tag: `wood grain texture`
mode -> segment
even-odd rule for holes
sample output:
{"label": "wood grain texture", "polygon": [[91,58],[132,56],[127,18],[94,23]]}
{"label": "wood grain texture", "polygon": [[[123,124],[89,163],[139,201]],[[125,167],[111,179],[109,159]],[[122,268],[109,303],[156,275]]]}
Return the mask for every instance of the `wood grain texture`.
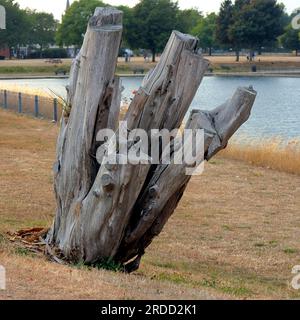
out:
{"label": "wood grain texture", "polygon": [[[54,186],[57,204],[57,213],[52,227],[46,238],[49,248],[57,247],[67,261],[82,261],[91,265],[107,258],[122,263],[127,271],[131,272],[137,269],[145,250],[162,229],[176,208],[190,179],[187,173],[188,164],[176,164],[176,151],[182,151],[181,137],[174,138],[171,142],[171,163],[155,165],[149,162],[151,146],[150,133],[152,129],[159,130],[166,129],[171,131],[180,127],[208,67],[209,63],[198,51],[198,38],[175,31],[171,35],[159,62],[156,67],[147,74],[133,99],[125,116],[129,140],[114,142],[124,129],[118,126],[121,96],[121,80],[114,76],[122,32],[122,12],[112,8],[96,8],[94,16],[90,19],[82,48],[72,65],[69,83],[67,88],[68,98],[61,122],[61,128],[57,143],[57,158],[54,167]],[[186,125],[193,133],[200,129],[204,129],[204,155],[191,145],[191,150],[198,153],[199,163],[208,160],[227,145],[229,139],[249,117],[256,95],[255,91],[250,88],[239,88],[231,99],[213,111],[193,111]],[[144,163],[122,163],[129,153],[136,150],[140,134],[134,129],[143,129],[147,134],[149,148],[143,151]],[[97,134],[102,129],[112,129],[115,135],[108,141],[98,141]],[[118,164],[108,164],[110,155],[107,148],[116,145]],[[164,157],[164,150],[159,150],[158,159]]]}
{"label": "wood grain texture", "polygon": [[[129,130],[139,128],[149,133],[151,129],[166,128],[171,130],[179,127],[208,67],[208,63],[201,55],[196,52],[197,46],[197,39],[191,36],[184,35],[178,32],[173,32],[157,67],[146,76],[141,87],[133,100],[125,117]],[[115,166],[114,170],[110,170],[106,165],[101,166],[92,188],[94,192],[89,193],[82,203],[83,218],[81,222],[81,230],[90,230],[83,233],[80,240],[84,245],[85,250],[83,254],[86,261],[93,262],[102,257],[114,259],[123,237],[132,213],[132,209],[135,204],[147,178],[151,165],[141,164],[134,165],[128,164]],[[109,174],[115,185],[109,193],[103,185],[103,176],[107,176]],[[99,192],[99,197],[93,196]],[[120,153],[119,156],[126,156]],[[103,163],[108,159],[104,158]]]}
{"label": "wood grain texture", "polygon": [[119,94],[119,81],[115,79],[115,70],[122,32],[122,12],[112,8],[98,8],[90,20],[80,53],[73,63],[68,92],[68,101],[71,110],[68,116],[64,115],[61,122],[61,129],[57,145],[57,160],[55,166],[55,190],[57,202],[57,212],[54,224],[48,236],[48,241],[58,246],[67,257],[73,249],[74,228],[81,213],[81,203],[90,190],[99,166],[95,160],[96,147],[95,134],[100,128],[106,128],[108,124],[111,104],[116,102],[116,98]]}
{"label": "wood grain texture", "polygon": [[[125,262],[131,259],[137,255],[143,254],[146,247],[150,244],[154,237],[158,235],[169,218],[174,211],[191,177],[187,175],[186,170],[189,166],[184,162],[182,165],[174,164],[174,152],[170,165],[158,165],[155,170],[148,184],[144,189],[143,193],[139,198],[133,210],[131,221],[126,231],[124,238],[117,255],[118,259]],[[186,129],[204,129],[204,156],[203,161],[208,160],[219,151],[225,148],[230,138],[242,124],[248,120],[256,97],[256,92],[251,88],[238,88],[232,98],[219,107],[211,111],[192,110],[189,120],[186,125]],[[196,151],[195,145],[192,152]],[[176,144],[176,140],[173,145],[173,149]]]}

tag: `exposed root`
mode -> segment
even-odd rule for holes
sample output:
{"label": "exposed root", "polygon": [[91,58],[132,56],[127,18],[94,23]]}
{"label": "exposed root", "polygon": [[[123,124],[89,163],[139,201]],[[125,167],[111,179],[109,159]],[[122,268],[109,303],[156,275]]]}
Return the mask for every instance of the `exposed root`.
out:
{"label": "exposed root", "polygon": [[44,241],[45,245],[45,251],[44,251],[46,255],[51,261],[61,264],[67,264],[67,262],[62,259],[64,258],[60,258],[58,257],[62,255],[61,252],[57,249],[55,248],[50,246],[49,244]]}
{"label": "exposed root", "polygon": [[43,239],[46,234],[47,234],[48,230],[47,228],[33,228],[29,229],[23,229],[13,233],[8,232],[7,234],[9,235],[9,240],[12,242],[17,242],[21,243],[29,249],[34,248],[35,250],[42,251],[44,251],[40,249],[45,246]]}
{"label": "exposed root", "polygon": [[7,233],[9,236],[9,240],[14,243],[21,247],[25,247],[28,250],[37,254],[45,254],[50,260],[62,264],[67,263],[58,257],[62,255],[57,249],[51,248],[49,244],[44,240],[50,228],[32,228],[30,229],[23,229],[13,233],[9,232]]}

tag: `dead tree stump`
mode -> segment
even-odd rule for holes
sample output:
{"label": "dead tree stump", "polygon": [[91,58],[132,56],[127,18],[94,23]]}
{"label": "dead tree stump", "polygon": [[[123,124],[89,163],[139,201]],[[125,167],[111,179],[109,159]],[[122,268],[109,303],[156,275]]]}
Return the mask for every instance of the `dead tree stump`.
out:
{"label": "dead tree stump", "polygon": [[[109,259],[122,264],[129,273],[137,269],[146,248],[159,233],[176,208],[190,179],[186,172],[187,164],[175,164],[174,160],[177,143],[183,137],[176,137],[171,142],[171,155],[169,164],[134,163],[124,163],[109,164],[107,148],[112,141],[98,141],[97,135],[99,130],[107,128],[114,130],[116,135],[120,135],[121,128],[117,129],[120,107],[120,81],[115,75],[117,59],[122,33],[122,12],[112,8],[97,8],[94,15],[89,22],[83,45],[72,66],[68,91],[68,97],[61,122],[61,128],[57,143],[57,158],[54,167],[54,186],[57,204],[56,217],[46,239],[48,245],[59,249],[64,258],[69,261],[82,261],[88,264],[93,264]],[[198,51],[198,39],[174,30],[157,66],[146,75],[141,86],[130,105],[125,118],[131,140],[124,145],[120,141],[117,147],[117,159],[122,159],[126,151],[135,146],[137,136],[134,129],[142,129],[150,135],[151,130],[174,130],[180,127],[200,84],[209,64]],[[229,139],[248,118],[256,96],[256,92],[249,88],[239,88],[231,99],[213,111],[193,111],[185,127],[192,130],[204,129],[204,159],[208,160],[226,146]],[[100,163],[96,152],[103,149]],[[150,155],[147,148],[144,156],[149,159]],[[163,156],[164,150],[160,150],[159,159]]]}

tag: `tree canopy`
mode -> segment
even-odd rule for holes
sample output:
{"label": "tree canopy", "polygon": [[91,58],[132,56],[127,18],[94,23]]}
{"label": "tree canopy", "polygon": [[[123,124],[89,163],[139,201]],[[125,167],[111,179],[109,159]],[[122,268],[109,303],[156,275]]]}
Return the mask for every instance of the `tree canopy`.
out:
{"label": "tree canopy", "polygon": [[[179,10],[177,2],[169,0],[141,0],[136,6],[132,8],[122,5],[117,8],[124,12],[123,21],[124,28],[123,35],[123,45],[129,46],[133,49],[139,49],[139,48],[151,50],[153,57],[153,61],[155,58],[155,54],[162,50],[168,39],[172,30],[177,29],[186,33],[191,33],[192,29],[198,24],[202,17],[201,12],[195,9]],[[86,30],[87,21],[92,15],[97,6],[108,6],[100,0],[80,0],[73,3],[62,18],[62,22],[59,26],[56,36],[56,40],[59,45],[72,45],[81,46],[83,40],[83,36]]]}
{"label": "tree canopy", "polygon": [[0,45],[2,48],[6,46],[11,47],[21,44],[27,44],[29,36],[30,22],[26,14],[25,10],[21,10],[19,6],[15,1],[11,0],[0,0],[0,5],[4,6],[6,10],[6,29],[0,31]]}
{"label": "tree canopy", "polygon": [[[196,9],[190,9],[180,10],[176,1],[170,0],[141,0],[132,8],[123,5],[118,7],[123,13],[123,47],[134,49],[145,49],[152,52],[153,61],[155,61],[155,55],[162,51],[172,31],[176,30],[198,36],[202,47],[211,53],[213,47],[221,46],[225,49],[234,49],[238,55],[240,49],[259,50],[263,47],[275,46],[279,37],[281,46],[287,49],[299,50],[299,37],[298,32],[289,27],[292,18],[284,12],[284,6],[275,0],[223,0],[218,14],[212,13],[205,16]],[[43,48],[53,43],[55,38],[57,44],[61,46],[81,46],[86,29],[87,22],[92,15],[96,7],[109,5],[99,0],[84,0],[74,1],[63,16],[61,24],[56,21],[52,14],[36,12],[28,9],[22,10],[15,0],[0,0],[0,4],[6,8],[7,16],[7,29],[0,32],[0,42],[2,47],[14,47],[23,45],[38,44]]]}
{"label": "tree canopy", "polygon": [[[287,17],[284,13],[284,7],[275,0],[224,0],[218,14],[212,13],[204,17],[201,12],[195,9],[180,10],[176,1],[168,0],[140,0],[138,4],[132,8],[125,6],[117,7],[124,12],[124,19],[123,46],[127,46],[133,49],[146,49],[152,52],[152,60],[155,61],[155,55],[162,51],[172,30],[178,30],[185,33],[190,33],[198,36],[203,48],[208,49],[210,54],[212,48],[220,45],[227,49],[232,48],[238,53],[243,47],[252,50],[259,50],[263,47],[273,45],[283,32]],[[57,33],[57,40],[60,45],[81,45],[87,22],[97,6],[107,6],[100,0],[81,0],[73,3],[64,16]]]}
{"label": "tree canopy", "polygon": [[240,8],[236,8],[234,16],[234,22],[229,29],[229,38],[232,39],[239,38],[241,46],[253,50],[257,49],[259,50],[264,46],[272,45],[276,42],[278,37],[282,34],[284,26],[282,22],[283,12],[283,7],[274,0],[254,0],[250,1],[245,1],[242,3]]}
{"label": "tree canopy", "polygon": [[210,13],[212,14],[209,14],[205,17],[201,19],[198,23],[192,30],[192,34],[198,37],[200,41],[200,46],[203,48],[208,48],[210,56],[212,53],[212,47],[217,44],[216,43],[216,31],[215,33],[216,28],[217,16],[215,13]]}
{"label": "tree canopy", "polygon": [[58,30],[56,36],[56,40],[59,45],[64,45],[68,46],[72,45],[81,46],[86,29],[87,23],[89,19],[93,14],[96,7],[102,7],[106,5],[101,1],[97,0],[80,0],[78,1],[74,1],[65,14],[62,19],[62,23],[59,25]]}
{"label": "tree canopy", "polygon": [[254,51],[256,49],[260,51],[263,46],[273,45],[277,40],[277,39],[283,32],[285,17],[283,4],[278,4],[276,0],[236,0],[234,3],[230,0],[225,0],[221,5],[219,15],[217,19],[216,37],[221,44],[228,47],[233,47],[237,52],[242,48],[247,48]]}
{"label": "tree canopy", "polygon": [[46,46],[50,44],[55,44],[55,35],[57,28],[58,23],[54,18],[53,14],[50,14],[42,12],[30,11],[26,11],[31,24],[30,29],[30,42],[33,44],[37,44],[41,46],[41,50]]}
{"label": "tree canopy", "polygon": [[233,4],[231,0],[226,0],[221,3],[221,5],[218,17],[217,16],[216,27],[216,39],[221,45],[226,46],[231,46],[232,44],[231,39],[229,39],[229,36],[228,31],[230,27],[233,22]]}
{"label": "tree canopy", "polygon": [[117,8],[123,12],[123,46],[129,46],[128,39],[133,32],[135,32],[134,29],[134,25],[132,24],[133,18],[133,9],[127,6],[122,5]]}
{"label": "tree canopy", "polygon": [[300,50],[300,35],[299,30],[297,30],[293,29],[291,25],[290,25],[286,27],[285,32],[280,38],[280,42],[284,48],[292,50],[295,50],[296,56],[298,55],[298,51]]}
{"label": "tree canopy", "polygon": [[177,17],[177,29],[184,33],[188,33],[188,34],[192,33],[194,28],[202,21],[203,16],[201,12],[196,9],[191,9],[179,10]]}
{"label": "tree canopy", "polygon": [[57,26],[57,22],[54,18],[52,14],[34,11],[27,9],[21,9],[16,1],[10,0],[0,0],[0,5],[4,6],[6,10],[6,29],[0,31],[0,46],[12,48],[24,45],[29,45],[36,44],[40,45],[41,49],[47,45],[55,43],[55,35]]}
{"label": "tree canopy", "polygon": [[141,0],[133,9],[131,28],[132,32],[127,35],[127,39],[132,48],[142,48],[151,50],[152,54],[152,60],[154,63],[156,53],[162,50],[166,43],[172,31],[177,27],[178,23],[176,17],[178,17],[179,11],[177,3],[169,0]]}

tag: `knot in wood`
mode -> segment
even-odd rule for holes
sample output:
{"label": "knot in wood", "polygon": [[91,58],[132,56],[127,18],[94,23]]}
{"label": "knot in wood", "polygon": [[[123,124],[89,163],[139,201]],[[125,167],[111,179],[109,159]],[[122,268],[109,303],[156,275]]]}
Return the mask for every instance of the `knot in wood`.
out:
{"label": "knot in wood", "polygon": [[100,197],[101,192],[100,191],[99,189],[95,189],[93,192],[93,195],[96,197]]}
{"label": "knot in wood", "polygon": [[113,178],[108,174],[104,174],[101,178],[102,185],[103,189],[107,192],[111,192],[114,189],[115,185]]}
{"label": "knot in wood", "polygon": [[116,171],[117,169],[117,164],[111,164],[107,163],[106,162],[105,167],[108,171]]}
{"label": "knot in wood", "polygon": [[154,198],[157,197],[158,193],[158,187],[159,186],[155,185],[149,188],[149,194],[150,198]]}

